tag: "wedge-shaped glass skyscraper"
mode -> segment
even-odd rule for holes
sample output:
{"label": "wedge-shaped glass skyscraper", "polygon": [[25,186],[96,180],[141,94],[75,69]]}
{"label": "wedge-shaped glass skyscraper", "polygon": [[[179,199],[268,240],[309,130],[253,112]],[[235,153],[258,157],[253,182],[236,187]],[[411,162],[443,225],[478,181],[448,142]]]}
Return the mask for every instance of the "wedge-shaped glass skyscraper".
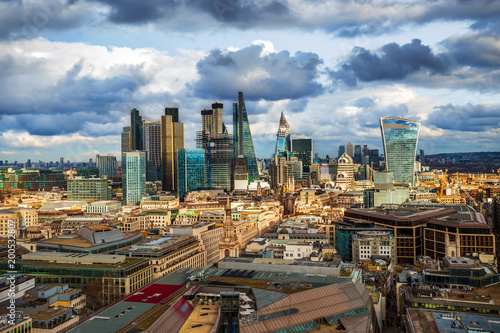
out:
{"label": "wedge-shaped glass skyscraper", "polygon": [[246,157],[247,161],[248,179],[250,182],[259,178],[256,156],[253,143],[246,109],[244,100],[243,93],[239,91],[238,96],[238,103],[233,103],[233,120],[234,142],[234,158],[241,156]]}
{"label": "wedge-shaped glass skyscraper", "polygon": [[416,151],[420,125],[418,122],[397,117],[382,117],[380,121],[386,165],[386,170],[394,173],[394,182],[414,184],[414,174]]}

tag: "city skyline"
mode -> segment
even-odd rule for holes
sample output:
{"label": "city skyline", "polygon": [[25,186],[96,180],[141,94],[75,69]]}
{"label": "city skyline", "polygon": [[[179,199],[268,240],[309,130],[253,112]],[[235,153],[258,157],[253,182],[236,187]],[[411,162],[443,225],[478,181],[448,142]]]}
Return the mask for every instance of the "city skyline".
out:
{"label": "city skyline", "polygon": [[[226,0],[177,6],[154,2],[146,4],[94,2],[60,2],[0,3],[5,20],[0,20],[0,41],[4,54],[1,60],[0,160],[58,160],[62,155],[66,160],[82,161],[111,153],[119,158],[121,130],[129,124],[130,109],[137,108],[145,121],[158,119],[165,107],[179,107],[186,133],[185,148],[195,148],[195,132],[200,128],[199,111],[216,101],[231,106],[238,91],[243,91],[257,158],[269,158],[273,151],[280,113],[284,112],[291,128],[292,138],[308,137],[314,140],[314,151],[323,156],[336,156],[338,147],[349,142],[383,150],[377,119],[383,116],[398,116],[417,120],[422,124],[418,149],[423,149],[427,154],[472,151],[500,151],[500,95],[497,91],[500,61],[500,46],[498,20],[500,5],[494,2],[421,2],[380,4],[372,1],[335,3],[328,1],[299,3],[277,0],[269,4],[252,2],[241,4]],[[230,133],[234,133],[229,111],[224,118]]]}

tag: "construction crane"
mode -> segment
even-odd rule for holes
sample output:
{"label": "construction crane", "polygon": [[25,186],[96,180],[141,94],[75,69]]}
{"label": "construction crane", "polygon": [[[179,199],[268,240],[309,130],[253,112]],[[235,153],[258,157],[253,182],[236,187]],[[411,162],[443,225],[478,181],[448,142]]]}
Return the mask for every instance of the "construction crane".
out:
{"label": "construction crane", "polygon": [[448,169],[446,169],[444,174],[443,177],[440,191],[438,197],[438,202],[441,203],[441,199],[443,195],[444,188],[446,181],[446,177]]}
{"label": "construction crane", "polygon": [[371,162],[370,175],[370,186],[373,187],[373,161]]}

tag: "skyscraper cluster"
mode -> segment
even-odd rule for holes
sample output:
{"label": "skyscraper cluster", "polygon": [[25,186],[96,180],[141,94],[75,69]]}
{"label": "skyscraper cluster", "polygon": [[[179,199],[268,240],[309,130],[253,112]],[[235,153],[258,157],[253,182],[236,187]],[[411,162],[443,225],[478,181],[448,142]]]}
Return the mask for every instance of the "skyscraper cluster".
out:
{"label": "skyscraper cluster", "polygon": [[310,138],[303,138],[291,139],[291,134],[290,127],[282,111],[280,118],[277,135],[275,153],[271,160],[270,172],[271,178],[271,186],[274,188],[293,188],[296,181],[300,182],[303,186],[309,186],[311,183],[311,167],[313,160],[313,140]]}
{"label": "skyscraper cluster", "polygon": [[131,125],[123,128],[122,137],[122,170],[124,181],[124,200],[126,204],[136,204],[145,193],[145,186],[139,186],[130,179],[143,179],[129,173],[138,173],[146,175],[144,181],[161,181],[162,190],[183,196],[189,191],[207,188],[223,189],[229,191],[235,189],[246,190],[249,183],[259,178],[259,171],[250,129],[243,93],[238,92],[238,102],[233,104],[233,124],[234,134],[229,134],[223,120],[223,103],[214,102],[211,109],[205,109],[201,111],[202,121],[202,129],[197,134],[197,149],[184,149],[184,124],[179,121],[179,108],[167,107],[164,114],[159,121],[143,121],[139,111],[135,108],[131,110]]}

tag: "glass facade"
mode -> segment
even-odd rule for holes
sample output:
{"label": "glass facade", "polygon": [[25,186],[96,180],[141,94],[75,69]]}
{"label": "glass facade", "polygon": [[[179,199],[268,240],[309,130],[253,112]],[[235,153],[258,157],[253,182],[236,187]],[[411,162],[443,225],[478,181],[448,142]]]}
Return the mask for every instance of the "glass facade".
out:
{"label": "glass facade", "polygon": [[126,152],[122,153],[122,161],[123,205],[138,205],[141,199],[146,193],[146,153],[143,151],[135,151],[133,152]]}
{"label": "glass facade", "polygon": [[248,178],[250,182],[259,179],[258,167],[253,143],[246,109],[244,101],[243,92],[238,92],[238,104],[234,103],[233,106],[233,120],[234,142],[234,159],[241,155],[247,157],[247,162]]}
{"label": "glass facade", "polygon": [[290,151],[291,147],[290,134],[290,130],[289,125],[283,113],[281,113],[280,122],[277,137],[276,151],[275,149],[276,156],[282,155],[286,155]]}
{"label": "glass facade", "polygon": [[298,157],[298,159],[302,161],[303,169],[304,172],[310,172],[310,167],[313,160],[313,140],[309,138],[301,138],[297,139],[292,139],[292,149],[294,153],[294,156]]}
{"label": "glass facade", "polygon": [[180,149],[177,151],[178,157],[178,193],[180,197],[184,196],[187,192],[201,189],[205,187],[205,150],[199,148],[197,149]]}
{"label": "glass facade", "polygon": [[414,173],[416,152],[420,123],[414,121],[401,118],[387,117],[381,117],[380,123],[384,148],[384,152],[386,164],[386,171],[391,171],[394,175],[394,181],[398,183],[414,184]]}

